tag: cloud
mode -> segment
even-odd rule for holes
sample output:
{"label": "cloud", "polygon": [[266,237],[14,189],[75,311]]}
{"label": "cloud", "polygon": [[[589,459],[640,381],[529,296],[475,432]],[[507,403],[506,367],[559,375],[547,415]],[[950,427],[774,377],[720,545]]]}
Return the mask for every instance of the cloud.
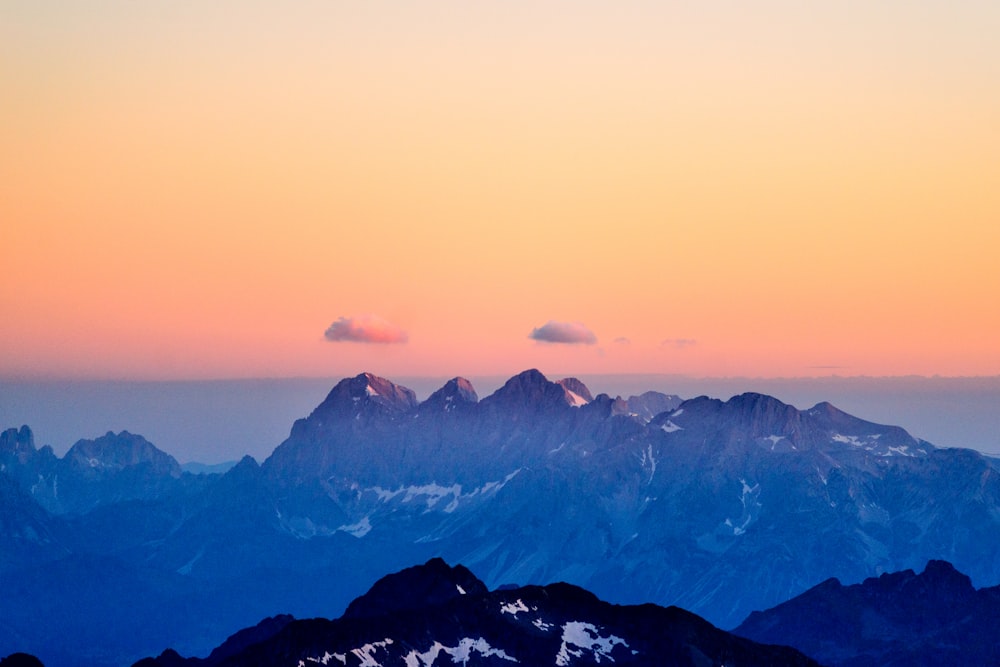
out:
{"label": "cloud", "polygon": [[389,344],[407,343],[408,337],[407,333],[398,327],[374,315],[362,315],[355,317],[341,317],[331,324],[324,334],[325,339],[332,342],[347,342]]}
{"label": "cloud", "polygon": [[626,345],[626,346],[631,344],[631,340],[627,337],[616,337],[613,342],[620,345]]}
{"label": "cloud", "polygon": [[685,338],[674,338],[672,339],[664,339],[660,344],[661,347],[672,347],[676,349],[684,349],[693,346],[697,344],[697,340]]}
{"label": "cloud", "polygon": [[540,327],[533,329],[529,337],[534,340],[547,343],[578,344],[595,344],[597,339],[593,332],[579,322],[562,322],[550,321]]}

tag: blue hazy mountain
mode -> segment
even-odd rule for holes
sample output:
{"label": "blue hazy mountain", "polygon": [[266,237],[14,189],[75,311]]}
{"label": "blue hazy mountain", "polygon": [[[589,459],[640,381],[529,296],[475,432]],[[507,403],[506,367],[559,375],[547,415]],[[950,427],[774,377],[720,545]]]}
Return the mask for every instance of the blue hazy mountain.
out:
{"label": "blue hazy mountain", "polygon": [[969,578],[944,561],[930,561],[922,573],[917,574],[912,570],[883,574],[853,585],[844,585],[835,579],[830,579],[770,610],[754,613],[733,632],[765,643],[777,641],[795,646],[825,664],[840,667],[911,667],[966,664],[977,665],[1000,665],[1000,587],[975,589]]}
{"label": "blue hazy mountain", "polygon": [[592,393],[572,377],[556,382],[533,370],[518,374],[482,400],[469,382],[456,377],[420,403],[412,391],[370,374],[343,379],[261,463],[248,456],[223,474],[192,475],[141,437],[122,432],[79,443],[64,458],[34,444],[29,428],[11,429],[0,435],[0,464],[11,502],[0,526],[6,550],[0,576],[5,592],[0,605],[0,653],[26,649],[50,664],[122,664],[170,645],[186,655],[203,655],[227,635],[277,613],[334,618],[381,576],[437,556],[470,567],[490,587],[568,581],[614,603],[678,605],[723,628],[733,628],[753,611],[772,607],[832,577],[854,583],[882,572],[920,568],[930,559],[947,559],[981,586],[1000,583],[1000,485],[995,462],[971,450],[940,449],[897,428],[857,419],[824,402],[802,411],[763,394],[743,394],[726,401],[700,397],[683,401],[663,394],[623,399]]}

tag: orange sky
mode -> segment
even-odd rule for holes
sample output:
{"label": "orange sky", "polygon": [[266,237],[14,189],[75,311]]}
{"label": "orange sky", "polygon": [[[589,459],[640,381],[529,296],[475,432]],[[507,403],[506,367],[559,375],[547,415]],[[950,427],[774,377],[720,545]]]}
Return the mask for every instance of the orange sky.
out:
{"label": "orange sky", "polygon": [[[1000,374],[1000,12],[994,2],[803,2],[718,3],[703,9],[645,2],[302,2],[293,9],[276,2],[12,1],[0,8],[0,377],[180,378],[338,375],[370,370],[387,376],[508,374],[533,366],[551,374],[648,372],[719,376]],[[404,333],[405,342],[374,344],[323,339],[332,322],[372,315]],[[595,344],[539,343],[528,336],[549,322],[580,324],[596,336]]]}

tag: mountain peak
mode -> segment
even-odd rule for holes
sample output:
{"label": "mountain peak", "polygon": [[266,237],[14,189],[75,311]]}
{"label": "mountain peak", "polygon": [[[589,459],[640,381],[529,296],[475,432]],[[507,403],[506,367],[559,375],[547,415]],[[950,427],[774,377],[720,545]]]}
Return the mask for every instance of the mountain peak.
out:
{"label": "mountain peak", "polygon": [[477,403],[479,398],[472,384],[467,379],[456,376],[435,392],[424,402],[422,406],[450,411],[461,405],[469,405]]}
{"label": "mountain peak", "polygon": [[856,449],[866,451],[878,456],[903,456],[914,457],[927,455],[934,447],[928,443],[916,439],[901,427],[878,424],[861,419],[843,411],[827,402],[821,402],[801,414],[819,430],[826,433],[831,445],[846,450]]}
{"label": "mountain peak", "polygon": [[181,474],[180,464],[171,456],[160,450],[143,437],[124,430],[117,434],[109,431],[104,435],[94,440],[78,440],[65,455],[65,460],[79,468],[103,471],[119,471],[133,466],[148,465],[158,472],[177,477]]}
{"label": "mountain peak", "polygon": [[386,615],[396,612],[436,606],[462,595],[482,595],[488,592],[486,586],[462,565],[450,566],[441,558],[433,558],[424,564],[411,567],[379,579],[366,594],[354,600],[345,611],[344,618],[372,618]]}
{"label": "mountain peak", "polygon": [[929,560],[923,572],[918,578],[923,580],[932,587],[945,589],[957,593],[969,594],[975,590],[970,577],[956,569],[950,562],[942,560]]}
{"label": "mountain peak", "polygon": [[550,381],[537,369],[529,369],[518,374],[509,379],[503,386],[483,401],[484,405],[496,406],[502,410],[510,410],[512,415],[523,411],[536,412],[549,409],[554,405],[565,406],[570,404],[566,388],[561,384]]}
{"label": "mountain peak", "polygon": [[410,389],[368,372],[350,378],[344,378],[335,385],[326,398],[314,411],[313,415],[320,414],[341,413],[355,415],[359,404],[374,405],[391,412],[406,412],[417,405],[415,393]]}
{"label": "mountain peak", "polygon": [[743,425],[751,436],[765,436],[773,434],[789,435],[798,429],[801,419],[801,415],[795,407],[787,404],[771,396],[754,392],[748,392],[731,397],[724,405],[725,409],[733,413],[739,424]]}
{"label": "mountain peak", "polygon": [[593,401],[594,399],[590,391],[583,382],[576,378],[570,377],[561,380],[556,383],[563,387],[566,393],[566,400],[571,406],[578,407],[584,405]]}
{"label": "mountain peak", "polygon": [[0,456],[13,456],[18,458],[22,463],[36,451],[33,434],[30,428],[26,425],[22,425],[20,429],[14,428],[9,428],[0,433]]}

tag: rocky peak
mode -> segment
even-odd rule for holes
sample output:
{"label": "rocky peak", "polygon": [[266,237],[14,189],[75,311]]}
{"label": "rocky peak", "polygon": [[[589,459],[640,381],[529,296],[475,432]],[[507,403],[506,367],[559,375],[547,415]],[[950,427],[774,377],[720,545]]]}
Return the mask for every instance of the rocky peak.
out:
{"label": "rocky peak", "polygon": [[27,426],[23,424],[20,429],[12,428],[7,429],[0,433],[0,460],[10,464],[15,461],[23,466],[36,452],[32,430]]}
{"label": "rocky peak", "polygon": [[472,384],[466,379],[459,376],[450,380],[442,387],[436,391],[423,403],[422,407],[438,410],[450,411],[461,405],[470,405],[478,402],[478,396]]}
{"label": "rocky peak", "polygon": [[336,384],[322,403],[314,411],[310,417],[331,415],[352,416],[356,415],[359,409],[373,407],[390,412],[405,412],[417,406],[416,395],[411,389],[395,384],[384,378],[365,372],[351,378],[345,378]]}
{"label": "rocky peak", "polygon": [[160,450],[142,436],[123,431],[117,434],[110,431],[95,440],[80,440],[71,447],[64,458],[66,462],[78,468],[106,472],[115,472],[139,465],[149,465],[156,471],[178,478],[181,473],[180,465],[173,457]]}
{"label": "rocky peak", "polygon": [[882,425],[867,421],[846,413],[827,402],[822,402],[801,413],[815,431],[824,435],[828,440],[831,447],[845,450],[858,449],[880,456],[925,456],[935,447],[913,437],[904,429],[897,426]]}
{"label": "rocky peak", "polygon": [[956,570],[950,562],[939,560],[929,560],[924,570],[917,578],[922,589],[935,598],[953,598],[957,596],[965,597],[974,593],[975,589],[969,576]]}
{"label": "rocky peak", "polygon": [[565,386],[549,381],[538,369],[530,369],[512,377],[499,389],[484,400],[482,404],[508,411],[512,416],[522,411],[535,412],[549,408],[554,405],[564,406],[568,404]]}
{"label": "rocky peak", "polygon": [[797,427],[801,416],[797,409],[771,396],[752,392],[748,392],[733,397],[724,405],[741,426],[749,428],[749,435],[756,436],[787,433]]}
{"label": "rocky peak", "polygon": [[567,403],[572,406],[578,407],[593,401],[594,399],[591,393],[584,383],[576,378],[571,377],[560,380],[557,384],[563,387]]}

